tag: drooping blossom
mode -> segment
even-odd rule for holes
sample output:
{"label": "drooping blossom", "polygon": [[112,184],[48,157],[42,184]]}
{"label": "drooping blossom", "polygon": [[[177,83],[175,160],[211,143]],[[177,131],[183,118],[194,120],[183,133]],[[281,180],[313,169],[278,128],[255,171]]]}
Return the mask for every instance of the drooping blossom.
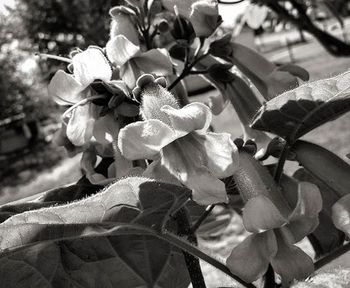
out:
{"label": "drooping blossom", "polygon": [[49,95],[60,105],[67,105],[74,106],[65,115],[69,118],[66,129],[66,133],[69,140],[76,146],[81,146],[88,142],[92,136],[93,126],[98,114],[98,107],[90,102],[101,97],[94,94],[93,90],[88,86],[96,80],[109,81],[112,76],[112,69],[102,50],[96,47],[90,47],[82,52],[75,54],[72,59],[73,69],[73,74],[69,74],[62,70],[58,70],[53,77],[48,87]]}
{"label": "drooping blossom", "polygon": [[166,49],[153,49],[143,52],[140,46],[136,45],[125,36],[123,35],[117,35],[109,40],[106,46],[106,52],[109,59],[114,65],[120,68],[120,77],[127,84],[129,88],[133,89],[136,85],[136,81],[143,73],[151,73],[160,76],[167,76],[173,74],[173,65],[169,54]]}
{"label": "drooping blossom", "polygon": [[184,17],[190,20],[192,24],[195,31],[197,37],[209,37],[213,33],[220,23],[220,19],[218,11],[218,1],[214,0],[190,0],[186,1],[180,0],[162,0],[161,2],[165,8],[171,12],[175,12],[174,9],[175,5],[179,14]]}
{"label": "drooping blossom", "polygon": [[122,154],[129,160],[144,159],[153,159],[152,163],[145,172],[155,178],[174,178],[193,190],[193,199],[201,204],[210,204],[228,201],[224,184],[220,179],[232,175],[238,167],[237,149],[227,133],[212,133],[207,131],[211,121],[211,111],[205,104],[195,102],[181,108],[174,97],[164,86],[164,80],[156,79],[151,75],[144,75],[137,81],[137,87],[134,93],[139,93],[142,102],[141,111],[144,120],[130,124],[119,131],[118,146]]}
{"label": "drooping blossom", "polygon": [[[251,188],[250,193],[241,194],[243,199],[246,203],[243,210],[243,223],[247,231],[253,233],[234,248],[225,262],[232,272],[248,282],[253,282],[264,275],[270,263],[275,272],[280,275],[284,286],[289,287],[290,283],[295,279],[299,280],[308,277],[313,271],[313,261],[306,253],[294,244],[300,241],[318,226],[318,215],[322,208],[322,198],[316,185],[306,182],[300,182],[288,177],[284,177],[282,183],[283,193],[279,190],[268,172],[259,166],[256,171],[255,180],[262,179],[258,189]],[[248,160],[247,155],[240,154],[241,163],[248,161],[258,163],[251,156]],[[241,166],[236,173],[244,173]]]}
{"label": "drooping blossom", "polygon": [[[214,115],[220,114],[227,105],[227,103],[231,103],[240,120],[242,128],[244,141],[251,139],[255,141],[258,148],[257,157],[261,157],[266,153],[268,145],[272,139],[264,132],[252,129],[250,126],[251,121],[256,113],[262,105],[256,93],[245,80],[243,76],[235,72],[228,72],[231,73],[234,80],[227,83],[220,81],[220,75],[216,78],[212,75],[206,74],[202,76],[213,85],[220,93],[220,95],[211,98],[209,105]],[[205,70],[212,65],[218,63],[214,57],[208,56],[194,67],[199,70]]]}
{"label": "drooping blossom", "polygon": [[[133,163],[122,156],[116,144],[117,139],[120,128],[119,122],[115,120],[111,114],[108,114],[96,120],[93,131],[94,141],[90,141],[90,143],[84,146],[81,161],[81,168],[86,177],[92,184],[101,185],[107,185],[123,177],[133,175],[141,175],[144,169],[133,167]],[[95,168],[98,156],[104,158],[104,157],[115,158],[108,168],[107,174],[106,176],[96,172]]]}

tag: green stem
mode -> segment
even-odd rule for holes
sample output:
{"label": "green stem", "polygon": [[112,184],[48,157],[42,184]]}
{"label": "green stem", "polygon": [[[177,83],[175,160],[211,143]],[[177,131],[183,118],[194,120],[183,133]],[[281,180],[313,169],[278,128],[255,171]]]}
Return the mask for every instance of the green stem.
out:
{"label": "green stem", "polygon": [[214,204],[207,206],[207,209],[206,207],[205,211],[200,217],[197,221],[191,228],[191,232],[194,233],[195,233],[198,228],[199,228],[202,223],[209,215],[212,211],[216,205]]}
{"label": "green stem", "polygon": [[179,75],[177,79],[175,79],[173,83],[169,85],[168,90],[170,91],[184,78],[190,74],[192,68],[201,60],[208,56],[208,54],[203,54],[197,58],[190,64],[186,64],[186,62],[185,61],[185,66],[183,70],[180,75]]}
{"label": "green stem", "polygon": [[288,143],[285,143],[285,144],[281,152],[277,166],[274,173],[274,179],[278,184],[280,180],[283,173],[283,169],[286,161],[287,159],[288,154],[290,150],[290,147]]}
{"label": "green stem", "polygon": [[318,260],[314,264],[315,271],[319,270],[320,269],[324,266],[349,251],[350,251],[350,243],[348,243],[338,248],[332,252]]}
{"label": "green stem", "polygon": [[[186,265],[190,276],[193,288],[206,288],[206,286],[200,264],[199,259],[195,257],[191,254],[183,251],[184,256]],[[195,235],[191,232],[190,227],[189,217],[187,212],[185,208],[181,208],[176,214],[175,217],[178,224],[178,230],[179,236],[186,236],[189,241],[195,245],[197,245],[197,240]]]}
{"label": "green stem", "polygon": [[196,247],[189,244],[185,241],[169,233],[165,233],[160,236],[160,238],[165,240],[183,250],[199,258],[213,266],[227,275],[245,287],[250,288],[257,288],[254,285],[246,282],[235,275],[222,263],[203,252]]}

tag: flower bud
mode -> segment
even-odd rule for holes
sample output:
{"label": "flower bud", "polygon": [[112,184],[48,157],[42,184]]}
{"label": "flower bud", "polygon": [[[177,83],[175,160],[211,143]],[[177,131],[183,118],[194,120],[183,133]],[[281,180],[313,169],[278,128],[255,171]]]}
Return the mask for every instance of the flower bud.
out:
{"label": "flower bud", "polygon": [[282,215],[286,217],[290,214],[291,210],[286,201],[281,194],[273,178],[265,167],[250,154],[241,149],[239,156],[239,168],[233,176],[237,188],[241,195],[242,199],[246,202],[255,197],[264,196],[271,200],[274,205],[278,208]]}
{"label": "flower bud", "polygon": [[119,35],[123,35],[130,40],[133,44],[138,45],[139,45],[139,35],[134,23],[131,18],[132,14],[128,13],[127,13],[122,9],[120,8],[124,6],[118,6],[116,7],[115,7],[110,10],[110,14],[112,17],[110,36],[111,38],[115,37]]}
{"label": "flower bud", "polygon": [[231,43],[231,35],[229,32],[222,37],[211,43],[209,48],[209,52],[211,55],[225,59],[231,57],[233,52],[232,46]]}
{"label": "flower bud", "polygon": [[171,32],[172,36],[173,36],[179,45],[183,46],[188,46],[192,44],[196,36],[194,29],[190,21],[183,17],[179,15],[177,15],[176,20],[175,18],[173,29]]}

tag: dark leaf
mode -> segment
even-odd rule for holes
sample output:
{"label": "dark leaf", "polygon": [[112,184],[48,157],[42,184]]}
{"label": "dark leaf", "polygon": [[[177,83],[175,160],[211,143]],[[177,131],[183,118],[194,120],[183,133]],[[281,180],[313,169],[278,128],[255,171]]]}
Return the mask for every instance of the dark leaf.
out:
{"label": "dark leaf", "polygon": [[299,138],[309,132],[323,124],[337,118],[350,110],[350,73],[345,73],[334,77],[305,84],[293,90],[286,92],[275,98],[269,101],[264,105],[260,109],[252,121],[252,128],[274,133],[292,143]]}
{"label": "dark leaf", "polygon": [[229,33],[227,33],[220,38],[211,43],[208,52],[214,56],[226,59],[232,55],[233,49],[231,43],[231,34]]}
{"label": "dark leaf", "polygon": [[187,287],[189,283],[188,276],[181,251],[155,236],[164,227],[170,216],[183,206],[190,196],[190,191],[185,188],[149,180],[145,178],[132,177],[122,180],[93,196],[73,203],[26,212],[13,216],[0,225],[1,236],[0,245],[1,252],[0,267],[2,283],[7,287],[145,287]]}
{"label": "dark leaf", "polygon": [[213,78],[218,80],[223,83],[228,83],[234,81],[236,77],[234,74],[229,71],[232,67],[232,64],[215,64],[211,66],[210,66],[208,70],[209,75]]}

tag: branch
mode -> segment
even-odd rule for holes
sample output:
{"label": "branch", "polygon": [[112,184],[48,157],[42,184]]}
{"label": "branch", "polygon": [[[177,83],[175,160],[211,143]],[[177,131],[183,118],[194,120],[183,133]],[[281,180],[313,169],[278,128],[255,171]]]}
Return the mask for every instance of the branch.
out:
{"label": "branch", "polygon": [[279,17],[289,22],[298,28],[306,31],[312,34],[324,47],[328,52],[335,56],[350,56],[350,46],[339,39],[324,31],[319,28],[311,21],[309,17],[306,13],[304,8],[301,4],[294,0],[289,1],[298,12],[298,17],[292,14],[281,5],[278,1],[274,0],[260,0],[260,3],[266,6],[276,13]]}

